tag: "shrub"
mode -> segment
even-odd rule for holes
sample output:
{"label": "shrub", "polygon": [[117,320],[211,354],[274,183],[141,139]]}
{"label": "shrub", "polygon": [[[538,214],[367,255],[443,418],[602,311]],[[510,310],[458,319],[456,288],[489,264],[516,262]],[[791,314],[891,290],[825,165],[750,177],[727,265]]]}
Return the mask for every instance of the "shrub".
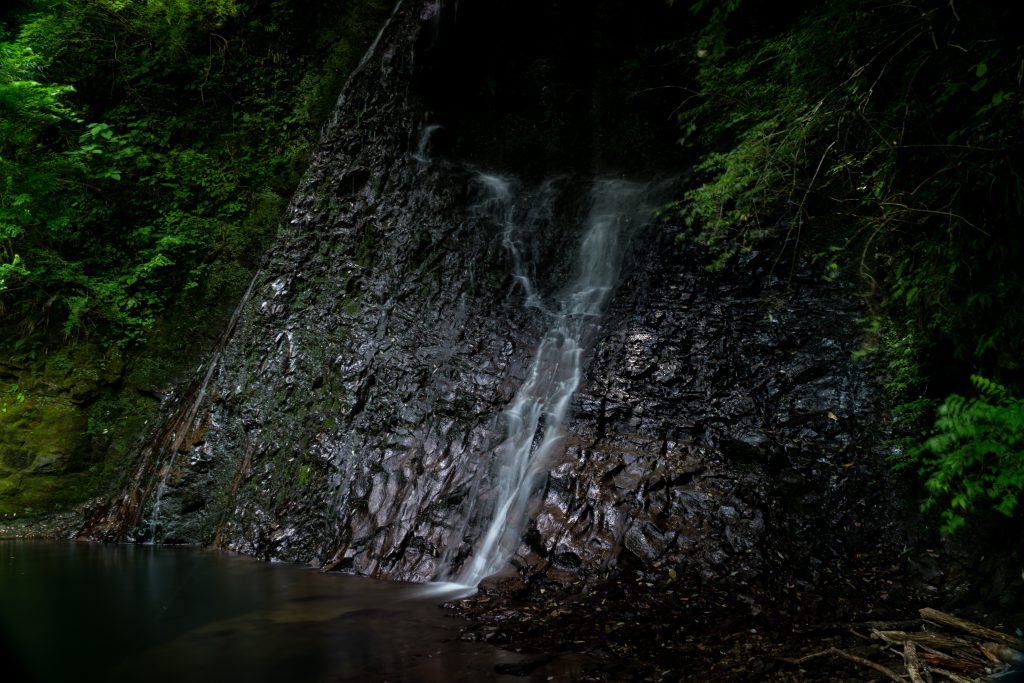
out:
{"label": "shrub", "polygon": [[925,479],[929,496],[924,507],[933,508],[940,503],[946,504],[943,514],[943,530],[948,533],[962,526],[969,515],[976,510],[991,508],[1006,516],[1012,516],[1017,507],[1024,485],[1024,399],[1013,397],[1006,387],[975,374],[970,378],[979,393],[970,399],[954,393],[938,409],[935,424],[936,433],[923,444],[909,452],[905,465],[916,465]]}

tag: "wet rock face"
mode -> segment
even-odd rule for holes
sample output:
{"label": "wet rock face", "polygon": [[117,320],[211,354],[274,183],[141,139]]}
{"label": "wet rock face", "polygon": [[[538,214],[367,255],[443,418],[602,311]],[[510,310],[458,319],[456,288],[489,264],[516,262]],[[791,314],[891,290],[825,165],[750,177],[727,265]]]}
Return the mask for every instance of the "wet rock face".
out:
{"label": "wet rock face", "polygon": [[[462,165],[427,160],[421,132],[428,129],[424,106],[410,90],[418,61],[429,48],[433,14],[407,1],[383,33],[377,50],[351,83],[292,205],[290,216],[255,283],[209,385],[193,389],[193,409],[185,405],[159,445],[139,458],[138,484],[109,506],[100,506],[86,530],[89,536],[217,545],[260,556],[398,578],[425,580],[438,574],[438,559],[450,544],[461,545],[459,514],[468,505],[476,465],[500,439],[500,413],[521,383],[544,325],[522,307],[498,220],[471,210],[482,192],[477,172]],[[551,231],[536,245],[549,276],[537,286],[553,290],[571,257],[572,230]],[[574,181],[565,179],[559,207],[568,224],[581,207]]]}
{"label": "wet rock face", "polygon": [[797,269],[789,282],[769,275],[775,257],[767,251],[744,258],[719,274],[706,274],[698,252],[675,245],[673,228],[653,229],[636,251],[633,272],[615,297],[584,385],[576,396],[566,455],[554,468],[530,533],[515,561],[524,571],[564,577],[597,576],[610,564],[684,572],[780,595],[826,594],[822,581],[895,547],[901,536],[893,517],[897,496],[884,483],[885,469],[873,392],[862,369],[851,364],[860,313],[850,292],[807,268]]}
{"label": "wet rock face", "polygon": [[496,414],[515,390],[536,334],[512,299],[508,265],[495,224],[468,220],[466,207],[474,197],[473,174],[459,167],[417,159],[417,132],[424,122],[423,107],[408,90],[415,67],[418,36],[431,19],[409,1],[386,30],[375,55],[352,84],[294,202],[289,222],[269,255],[208,393],[203,431],[164,468],[164,486],[154,485],[134,535],[172,542],[214,543],[251,554],[404,578],[429,579],[444,543],[450,512],[467,495],[460,468],[470,455],[486,452]]}
{"label": "wet rock face", "polygon": [[[401,579],[426,580],[438,575],[445,552],[464,557],[475,538],[465,536],[464,511],[488,491],[473,479],[502,438],[501,414],[522,382],[545,325],[537,311],[523,308],[498,220],[472,211],[482,191],[473,169],[426,158],[427,107],[410,91],[433,18],[410,0],[386,28],[377,49],[352,81],[291,208],[290,216],[256,281],[214,373],[166,448],[138,466],[139,484],[122,499],[134,510],[90,525],[95,536],[219,545],[254,555]],[[755,254],[714,277],[704,273],[702,255],[675,244],[675,228],[661,225],[634,241],[628,273],[613,300],[566,430],[565,450],[552,467],[515,563],[524,573],[576,581],[619,567],[677,566],[709,579],[726,578],[753,587],[767,581],[796,593],[815,584],[819,565],[851,562],[891,537],[886,516],[869,515],[869,506],[891,507],[878,481],[868,386],[849,361],[857,314],[848,293],[801,268],[789,284],[769,275],[773,256]],[[539,290],[559,288],[572,264],[574,230],[557,227],[535,237]],[[587,183],[564,180],[552,225],[575,225]]]}

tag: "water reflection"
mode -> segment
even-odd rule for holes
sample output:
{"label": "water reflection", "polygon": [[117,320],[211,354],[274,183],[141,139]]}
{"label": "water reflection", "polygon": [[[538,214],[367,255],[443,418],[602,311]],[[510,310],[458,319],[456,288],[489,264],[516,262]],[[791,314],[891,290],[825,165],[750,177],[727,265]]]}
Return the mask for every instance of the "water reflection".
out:
{"label": "water reflection", "polygon": [[498,676],[494,666],[521,662],[525,657],[484,645],[457,640],[459,622],[447,616],[434,599],[419,597],[419,587],[329,574],[291,565],[269,564],[224,553],[187,548],[124,546],[0,540],[0,680],[6,681],[242,681],[402,681],[573,680],[576,672],[542,667],[527,677]]}

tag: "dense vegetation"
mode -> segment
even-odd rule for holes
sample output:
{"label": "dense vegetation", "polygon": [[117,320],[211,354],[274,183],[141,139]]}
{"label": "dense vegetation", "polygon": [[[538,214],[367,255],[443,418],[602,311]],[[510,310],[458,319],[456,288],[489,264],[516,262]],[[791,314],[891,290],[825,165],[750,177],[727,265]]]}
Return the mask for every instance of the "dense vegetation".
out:
{"label": "dense vegetation", "polygon": [[[158,359],[165,367],[136,383],[151,394],[184,366],[191,366],[217,328],[221,312],[235,303],[305,166],[311,146],[344,81],[372,39],[391,4],[372,0],[337,5],[323,0],[24,0],[0,11],[0,329],[9,356],[0,360],[0,447],[0,513],[40,511],[82,497],[118,460],[106,458],[114,434],[135,434],[152,408],[117,400],[104,406],[103,388],[129,384],[138,358]],[[94,474],[79,487],[51,476],[80,470]],[[199,346],[166,363],[168,344],[182,345],[190,338]],[[41,441],[37,434],[48,430],[60,436]]]}
{"label": "dense vegetation", "polygon": [[[366,47],[361,43],[334,52],[326,74],[306,73],[319,48],[326,52],[331,36],[317,31],[321,7],[315,2],[267,2],[239,0],[148,2],[128,0],[38,0],[8,13],[0,85],[3,187],[0,191],[0,240],[4,251],[0,274],[6,313],[28,325],[57,325],[70,337],[101,333],[123,344],[144,335],[167,305],[217,274],[215,264],[250,260],[305,163],[310,144],[339,86],[339,78]],[[310,34],[318,35],[320,46],[305,41]]]}
{"label": "dense vegetation", "polygon": [[670,46],[680,54],[691,53],[693,83],[678,116],[684,143],[701,149],[700,182],[675,208],[693,238],[712,246],[721,263],[769,236],[782,237],[786,251],[775,266],[784,278],[797,258],[821,259],[828,277],[845,267],[859,274],[874,313],[864,322],[870,339],[858,356],[877,355],[905,423],[906,439],[896,465],[918,469],[927,482],[928,505],[944,507],[944,529],[951,532],[973,514],[981,521],[993,510],[1012,517],[1024,488],[1024,367],[1024,281],[1021,227],[1023,208],[1024,45],[1012,27],[1019,25],[1013,5],[987,1],[916,0],[896,3],[855,0],[833,0],[780,11],[774,4],[740,0],[702,1],[693,6],[706,25],[696,42]]}

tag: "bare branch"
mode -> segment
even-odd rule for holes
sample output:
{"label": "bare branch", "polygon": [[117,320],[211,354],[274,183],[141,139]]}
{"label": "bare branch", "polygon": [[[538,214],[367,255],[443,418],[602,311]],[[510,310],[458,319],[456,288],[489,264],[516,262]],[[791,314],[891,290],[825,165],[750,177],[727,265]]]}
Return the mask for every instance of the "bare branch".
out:
{"label": "bare branch", "polygon": [[800,665],[812,659],[828,655],[836,656],[847,660],[862,666],[868,667],[885,676],[890,680],[900,683],[905,683],[903,678],[885,666],[846,652],[835,647],[830,648],[794,659],[790,658],[778,658],[782,661],[796,665]]}

